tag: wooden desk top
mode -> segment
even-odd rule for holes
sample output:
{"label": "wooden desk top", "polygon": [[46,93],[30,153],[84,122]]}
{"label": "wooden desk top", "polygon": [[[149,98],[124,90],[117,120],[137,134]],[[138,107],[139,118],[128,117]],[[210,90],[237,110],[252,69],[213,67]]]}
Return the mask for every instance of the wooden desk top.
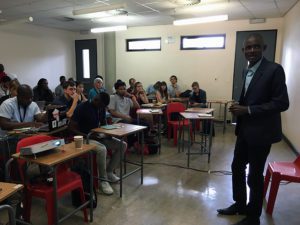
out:
{"label": "wooden desk top", "polygon": [[135,125],[122,123],[116,123],[118,124],[113,124],[119,126],[119,128],[113,129],[106,129],[99,127],[101,128],[96,128],[92,130],[93,132],[106,134],[106,135],[118,137],[120,138],[121,137],[127,136],[134,133],[138,132],[147,128],[146,126]]}
{"label": "wooden desk top", "polygon": [[170,98],[171,101],[174,102],[185,102],[189,101],[189,98],[187,97],[178,97],[174,98]]}
{"label": "wooden desk top", "polygon": [[202,115],[198,113],[185,112],[181,112],[180,115],[186,119],[195,120],[212,120],[215,118],[209,114],[202,114]]}
{"label": "wooden desk top", "polygon": [[162,104],[160,105],[156,103],[155,104],[153,103],[150,103],[146,104],[142,104],[141,107],[144,108],[163,108],[167,106],[167,104]]}
{"label": "wooden desk top", "polygon": [[135,112],[138,114],[149,114],[158,115],[162,115],[163,113],[161,109],[139,109]]}
{"label": "wooden desk top", "polygon": [[35,163],[40,165],[51,166],[56,165],[60,163],[79,156],[88,152],[96,148],[96,146],[92,144],[86,145],[88,144],[83,144],[83,145],[82,149],[76,149],[75,147],[75,143],[73,142],[68,144],[58,147],[53,150],[51,150],[42,155],[37,155],[37,157],[35,160],[34,156],[21,156],[20,153],[16,153],[11,156],[14,158],[19,159],[23,159],[29,162]]}
{"label": "wooden desk top", "polygon": [[23,187],[24,186],[20,184],[8,183],[0,182],[0,202],[4,201],[6,199],[12,195],[16,192],[22,189]]}
{"label": "wooden desk top", "polygon": [[227,100],[208,100],[207,103],[214,103],[223,104],[227,104],[232,101],[230,100],[231,101]]}
{"label": "wooden desk top", "polygon": [[45,132],[38,132],[38,128],[31,128],[36,131],[29,132],[30,130],[30,129],[22,131],[20,128],[20,130],[16,129],[18,130],[13,130],[7,131],[7,134],[10,135],[17,135],[23,137],[27,137],[39,134],[50,135],[52,135],[65,130],[69,127],[66,125],[64,126],[63,126],[59,128],[55,129],[51,131]]}
{"label": "wooden desk top", "polygon": [[200,113],[209,114],[213,112],[215,110],[212,108],[198,108],[194,107],[196,108],[189,108],[185,110],[185,112],[196,113]]}

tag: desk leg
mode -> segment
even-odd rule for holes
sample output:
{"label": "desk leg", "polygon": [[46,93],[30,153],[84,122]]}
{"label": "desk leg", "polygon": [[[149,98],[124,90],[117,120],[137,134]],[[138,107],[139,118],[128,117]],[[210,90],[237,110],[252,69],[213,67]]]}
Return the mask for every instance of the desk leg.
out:
{"label": "desk leg", "polygon": [[54,206],[54,224],[58,225],[58,205],[57,188],[57,166],[55,166],[57,165],[53,166],[53,190]]}
{"label": "desk leg", "polygon": [[181,149],[182,139],[181,141],[182,137],[182,133],[180,131],[180,126],[181,116],[178,121],[179,133],[178,137],[178,141],[177,146],[178,144],[177,148],[178,146],[178,153],[179,153]]}
{"label": "desk leg", "polygon": [[94,180],[93,175],[93,153],[91,150],[89,153],[89,159],[90,175],[90,200],[89,198],[90,204],[90,222],[93,222],[93,178]]}
{"label": "desk leg", "polygon": [[190,155],[191,141],[190,128],[191,130],[191,119],[189,122],[188,128],[188,132],[187,130],[188,134],[188,150],[187,154],[188,154],[187,166],[189,169],[190,163]]}
{"label": "desk leg", "polygon": [[159,115],[158,131],[158,137],[159,145],[159,149],[158,153],[161,154],[161,119],[162,115]]}
{"label": "desk leg", "polygon": [[[124,138],[123,136],[120,142],[120,146],[119,150],[121,151],[120,158],[120,165],[119,163],[120,171],[120,177],[119,175],[120,179],[120,198],[122,198],[122,194],[123,182],[123,159],[122,148],[122,144],[124,140]],[[125,161],[124,163],[126,163]]]}
{"label": "desk leg", "polygon": [[214,122],[212,118],[210,121],[210,128],[209,139],[208,154],[208,163],[210,163],[210,157],[211,153],[212,141],[213,128],[213,124]]}
{"label": "desk leg", "polygon": [[228,105],[227,101],[224,105],[224,114],[223,129],[223,135],[225,133],[227,120],[227,103]]}
{"label": "desk leg", "polygon": [[141,158],[141,183],[143,186],[143,167],[144,153],[144,131],[143,130],[141,131],[142,135],[142,141],[141,139],[142,143]]}

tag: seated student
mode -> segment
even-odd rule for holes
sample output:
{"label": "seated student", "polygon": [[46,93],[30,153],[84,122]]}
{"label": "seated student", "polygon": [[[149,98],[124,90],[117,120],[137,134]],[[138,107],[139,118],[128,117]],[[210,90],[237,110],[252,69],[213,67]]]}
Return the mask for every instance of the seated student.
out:
{"label": "seated student", "polygon": [[38,85],[33,88],[33,101],[45,101],[46,103],[46,105],[50,103],[54,100],[54,96],[52,92],[49,88],[47,79],[43,78],[41,78],[38,82],[37,84]]}
{"label": "seated student", "polygon": [[135,95],[137,101],[141,106],[141,104],[145,104],[149,103],[149,101],[146,93],[141,82],[136,82],[133,89],[132,94]]}
{"label": "seated student", "polygon": [[5,69],[3,64],[0,64],[0,79],[5,76],[7,76],[7,75],[4,71]]}
{"label": "seated student", "polygon": [[146,90],[148,96],[155,96],[156,94],[156,92],[159,88],[161,84],[161,83],[162,82],[158,81],[153,85],[149,85]]}
{"label": "seated student", "polygon": [[3,76],[0,80],[0,97],[6,96],[9,95],[9,84],[11,80],[11,78],[7,76]]}
{"label": "seated student", "polygon": [[130,78],[129,81],[129,88],[127,90],[128,93],[133,94],[134,88],[134,84],[135,86],[136,80],[134,78]]}
{"label": "seated student", "polygon": [[63,88],[63,83],[66,82],[66,77],[64,76],[60,76],[60,83],[55,89],[55,96],[58,97],[63,96],[64,93]]}
{"label": "seated student", "polygon": [[163,104],[166,103],[168,103],[170,98],[169,97],[167,86],[166,82],[162,81],[160,86],[158,90],[156,92],[156,96],[157,102],[159,102]]}
{"label": "seated student", "polygon": [[[149,100],[141,82],[137,82],[134,84],[133,95],[135,95],[136,99],[139,104],[140,105],[144,104],[148,104],[149,102]],[[151,115],[142,114],[141,116],[140,114],[140,118],[144,119],[148,122],[150,130],[153,130],[153,116]]]}
{"label": "seated student", "polygon": [[89,101],[93,101],[91,100],[98,94],[104,91],[102,90],[104,89],[101,89],[103,85],[103,80],[100,78],[98,77],[94,79],[94,87],[91,89],[90,90],[88,96]]}
{"label": "seated student", "polygon": [[42,121],[45,121],[46,117],[45,114],[41,114],[38,105],[34,102],[32,102],[33,93],[31,88],[27,85],[23,84],[18,87],[17,92],[17,97],[10,98],[3,102],[0,107],[0,125],[1,129],[6,130],[10,130],[18,128],[29,127],[39,127],[43,125]]}
{"label": "seated student", "polygon": [[84,94],[84,84],[81,82],[77,81],[75,82],[76,84],[76,92],[78,95],[78,99],[80,102],[84,102],[88,100],[87,99]]}
{"label": "seated student", "polygon": [[16,97],[17,95],[17,88],[18,88],[20,84],[18,80],[16,79],[14,79],[10,81],[9,86],[9,95],[2,96],[0,99],[0,105],[6,100],[9,98]]}
{"label": "seated student", "polygon": [[135,120],[130,116],[130,109],[133,108],[140,108],[140,106],[138,102],[137,101],[135,96],[130,94],[126,91],[126,85],[124,82],[120,81],[121,82],[116,82],[114,86],[116,91],[116,94],[110,96],[110,102],[108,108],[108,110],[114,118],[121,118],[124,122],[131,123]]}
{"label": "seated student", "polygon": [[55,98],[55,100],[53,102],[54,105],[63,105],[67,107],[66,117],[71,118],[77,105],[78,104],[80,103],[78,95],[76,92],[75,83],[71,81],[67,81],[63,83],[63,87],[64,93],[62,96]]}
{"label": "seated student", "polygon": [[192,89],[193,91],[190,96],[189,101],[189,106],[192,107],[197,107],[206,108],[206,102],[207,104],[206,96],[206,92],[204,90],[200,89],[199,84],[198,82],[193,82],[192,85]]}
{"label": "seated student", "polygon": [[[76,109],[73,115],[69,126],[72,131],[78,134],[86,136],[90,131],[90,130],[106,124],[105,118],[106,108],[109,103],[110,99],[109,95],[104,92],[97,94],[91,101],[87,101],[79,105]],[[119,149],[121,140],[109,137],[104,137],[96,134],[90,138],[92,138],[91,143],[95,144],[97,147],[95,151],[97,152],[97,161],[100,179],[108,180],[114,183],[120,179],[113,172],[118,166],[120,162],[120,154],[124,154],[127,147],[126,143],[122,141],[122,150]],[[101,181],[100,187],[105,194],[113,194],[113,190],[107,181]],[[107,152],[106,148],[111,149],[113,153],[110,162],[106,168],[106,156]]]}
{"label": "seated student", "polygon": [[99,75],[98,74],[95,78],[95,79],[98,78],[102,79],[103,83],[101,89],[100,87],[100,92],[107,92],[106,88],[104,86],[104,80],[103,76]]}
{"label": "seated student", "polygon": [[177,77],[174,75],[173,74],[170,78],[170,80],[171,84],[168,87],[168,92],[170,96],[170,98],[176,98],[180,97],[181,89],[179,85],[177,83]]}

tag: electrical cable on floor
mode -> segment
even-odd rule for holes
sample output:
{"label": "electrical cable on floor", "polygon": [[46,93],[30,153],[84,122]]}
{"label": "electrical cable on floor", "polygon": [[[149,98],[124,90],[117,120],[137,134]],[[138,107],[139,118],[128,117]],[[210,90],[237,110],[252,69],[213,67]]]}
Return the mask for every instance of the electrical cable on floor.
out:
{"label": "electrical cable on floor", "polygon": [[210,170],[204,170],[192,168],[189,168],[187,167],[174,164],[163,163],[155,162],[144,162],[144,164],[153,165],[160,165],[174,167],[185,169],[191,170],[199,172],[211,174],[215,174],[219,173],[223,175],[232,175],[231,171],[219,170],[212,171]]}

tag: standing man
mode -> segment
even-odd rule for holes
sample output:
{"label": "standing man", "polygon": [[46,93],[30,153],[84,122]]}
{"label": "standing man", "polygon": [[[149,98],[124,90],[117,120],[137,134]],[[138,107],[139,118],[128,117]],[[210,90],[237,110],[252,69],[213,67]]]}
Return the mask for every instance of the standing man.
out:
{"label": "standing man", "polygon": [[[229,108],[230,112],[237,117],[236,133],[237,137],[232,165],[232,176],[233,198],[235,203],[227,208],[217,210],[219,214],[226,215],[245,214],[246,217],[234,225],[260,225],[260,216],[262,211],[263,195],[263,186],[264,178],[263,173],[266,160],[271,148],[272,144],[280,141],[282,137],[281,122],[280,113],[288,109],[289,103],[284,71],[281,65],[266,60],[263,56],[263,51],[267,48],[261,35],[256,33],[249,35],[245,41],[242,49],[249,64],[245,73],[244,86],[238,103],[234,104]],[[248,204],[247,203],[246,180],[246,165],[249,164],[249,172],[247,182],[250,189],[250,194]]]}

